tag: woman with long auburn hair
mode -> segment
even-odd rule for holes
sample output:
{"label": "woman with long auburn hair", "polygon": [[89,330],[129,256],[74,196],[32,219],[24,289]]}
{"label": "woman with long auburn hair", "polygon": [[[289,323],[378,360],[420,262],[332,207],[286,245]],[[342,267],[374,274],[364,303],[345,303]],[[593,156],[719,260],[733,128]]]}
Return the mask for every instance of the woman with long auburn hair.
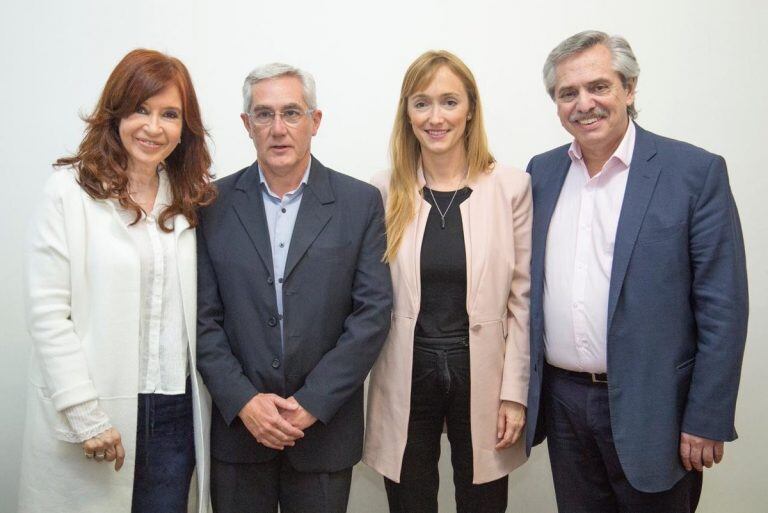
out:
{"label": "woman with long auburn hair", "polygon": [[129,52],[112,71],[93,113],[86,118],[85,136],[74,156],[60,158],[46,184],[42,204],[32,226],[27,257],[27,322],[34,344],[20,485],[20,512],[40,513],[49,511],[163,513],[186,512],[192,474],[196,468],[195,511],[208,511],[208,435],[210,400],[195,366],[196,307],[196,209],[215,200],[209,169],[211,161],[195,92],[187,68],[177,59],[155,51],[140,49]]}
{"label": "woman with long auburn hair", "polygon": [[441,435],[445,426],[451,447],[457,512],[498,513],[506,510],[508,474],[526,460],[523,432],[529,373],[528,305],[531,238],[531,185],[526,173],[497,165],[488,148],[477,84],[471,72],[457,56],[445,51],[428,51],[412,62],[404,77],[391,142],[392,170],[373,178],[386,203],[387,248],[385,258],[390,264],[395,294],[391,330],[370,378],[364,461],[384,476],[390,512],[437,513],[438,467]]}

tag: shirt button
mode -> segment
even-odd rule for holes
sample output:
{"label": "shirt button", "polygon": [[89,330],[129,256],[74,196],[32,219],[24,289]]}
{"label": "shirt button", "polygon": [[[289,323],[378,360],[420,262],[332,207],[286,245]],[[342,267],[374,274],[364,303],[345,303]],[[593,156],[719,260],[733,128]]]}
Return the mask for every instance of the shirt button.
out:
{"label": "shirt button", "polygon": [[274,280],[270,275],[267,279],[267,283],[271,285],[272,284],[274,283]]}
{"label": "shirt button", "polygon": [[284,213],[286,213],[286,208],[281,208],[281,212]]}
{"label": "shirt button", "polygon": [[277,369],[278,368],[280,367],[280,361],[278,358],[274,358],[271,364],[273,368]]}
{"label": "shirt button", "polygon": [[280,248],[283,248],[284,247],[284,243],[282,242],[280,242],[279,245]]}
{"label": "shirt button", "polygon": [[273,327],[277,325],[277,321],[275,317],[270,317],[267,322],[268,326]]}
{"label": "shirt button", "polygon": [[279,278],[278,281],[281,285],[283,282],[283,278]]}

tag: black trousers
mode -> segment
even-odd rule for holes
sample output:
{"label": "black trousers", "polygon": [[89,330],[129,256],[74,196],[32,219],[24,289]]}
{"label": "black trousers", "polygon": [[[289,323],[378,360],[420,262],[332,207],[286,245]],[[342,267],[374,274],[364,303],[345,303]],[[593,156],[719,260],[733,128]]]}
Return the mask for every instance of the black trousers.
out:
{"label": "black trousers", "polygon": [[505,511],[507,503],[507,477],[488,483],[473,485],[473,459],[470,423],[470,382],[468,337],[458,339],[415,339],[411,394],[411,405],[407,441],[399,484],[385,478],[385,486],[391,513],[438,513],[437,497],[439,482],[438,465],[441,435],[445,423],[450,444],[457,513],[500,513]]}
{"label": "black trousers", "polygon": [[545,371],[544,403],[548,447],[559,513],[691,513],[696,510],[701,492],[702,474],[695,471],[689,472],[669,490],[656,493],[647,493],[636,490],[628,481],[623,471],[613,442],[609,408],[607,384],[593,384],[590,379],[567,374],[548,365]]}
{"label": "black trousers", "polygon": [[194,438],[192,403],[189,378],[187,380],[186,393],[182,395],[139,394],[136,457],[132,503],[132,513],[186,513],[190,481],[195,465]]}
{"label": "black trousers", "polygon": [[211,458],[211,493],[213,508],[216,513],[277,513],[279,503],[280,513],[346,513],[352,474],[352,467],[337,472],[325,473],[300,472],[293,468],[285,454],[281,454],[272,460],[261,463],[230,463]]}

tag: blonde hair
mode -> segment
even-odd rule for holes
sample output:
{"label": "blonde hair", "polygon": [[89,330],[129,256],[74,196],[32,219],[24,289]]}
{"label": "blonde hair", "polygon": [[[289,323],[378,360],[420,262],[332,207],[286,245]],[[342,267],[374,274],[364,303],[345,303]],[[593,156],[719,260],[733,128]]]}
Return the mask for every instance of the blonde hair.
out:
{"label": "blonde hair", "polygon": [[403,79],[398,107],[390,143],[390,149],[392,170],[386,209],[387,248],[384,257],[387,262],[393,261],[400,246],[406,228],[416,215],[416,206],[413,192],[417,185],[417,168],[421,154],[420,145],[413,131],[408,115],[408,98],[417,91],[427,86],[441,67],[445,66],[461,80],[468,96],[470,105],[469,117],[465,130],[465,146],[468,168],[468,181],[479,173],[491,170],[495,160],[489,150],[483,122],[482,110],[475,78],[467,66],[455,55],[446,51],[426,51],[410,65]]}

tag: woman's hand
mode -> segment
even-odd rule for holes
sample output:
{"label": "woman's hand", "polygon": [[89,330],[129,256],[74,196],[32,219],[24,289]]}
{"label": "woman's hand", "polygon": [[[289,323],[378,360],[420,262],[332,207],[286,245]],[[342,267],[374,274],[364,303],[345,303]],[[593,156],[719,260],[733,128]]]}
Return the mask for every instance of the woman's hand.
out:
{"label": "woman's hand", "polygon": [[518,439],[523,431],[526,415],[526,408],[522,404],[512,401],[502,401],[498,412],[497,429],[497,437],[499,440],[495,447],[498,450],[504,449],[514,444]]}
{"label": "woman's hand", "polygon": [[119,471],[124,462],[125,456],[125,451],[121,440],[121,436],[118,430],[114,428],[109,428],[98,435],[83,442],[82,445],[86,458],[91,459],[97,462],[106,461],[115,461],[115,471]]}

